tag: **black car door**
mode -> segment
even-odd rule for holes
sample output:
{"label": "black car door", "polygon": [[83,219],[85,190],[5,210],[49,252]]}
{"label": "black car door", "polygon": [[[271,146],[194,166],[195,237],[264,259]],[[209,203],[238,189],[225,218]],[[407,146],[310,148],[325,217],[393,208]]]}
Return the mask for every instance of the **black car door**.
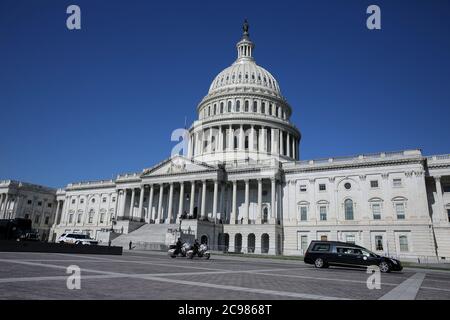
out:
{"label": "black car door", "polygon": [[333,258],[333,262],[337,264],[344,265],[351,263],[351,259],[350,254],[351,250],[350,248],[342,247],[338,247],[337,245],[336,250],[336,251]]}

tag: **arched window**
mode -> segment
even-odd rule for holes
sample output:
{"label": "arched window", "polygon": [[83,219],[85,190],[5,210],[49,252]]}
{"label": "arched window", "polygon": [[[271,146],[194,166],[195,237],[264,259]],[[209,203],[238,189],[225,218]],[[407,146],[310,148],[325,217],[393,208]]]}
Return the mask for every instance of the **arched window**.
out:
{"label": "arched window", "polygon": [[272,115],[272,104],[269,104],[269,115]]}
{"label": "arched window", "polygon": [[208,106],[207,113],[208,117],[209,116],[211,115],[211,111],[210,108],[211,110],[210,106]]}
{"label": "arched window", "polygon": [[222,101],[220,104],[220,113],[222,114],[224,111],[224,104]]}
{"label": "arched window", "polygon": [[354,219],[354,215],[353,202],[351,199],[346,199],[344,203],[345,213],[345,219],[348,220],[352,220]]}
{"label": "arched window", "polygon": [[214,104],[213,111],[213,115],[217,114],[216,113],[216,104]]}
{"label": "arched window", "polygon": [[261,105],[261,113],[265,114],[265,102],[262,102]]}
{"label": "arched window", "polygon": [[94,211],[91,209],[88,215],[88,223],[93,223],[93,221]]}
{"label": "arched window", "polygon": [[236,103],[236,112],[240,112],[240,100],[237,100]]}
{"label": "arched window", "polygon": [[245,137],[245,150],[248,150],[249,148],[249,137],[247,134]]}
{"label": "arched window", "polygon": [[253,104],[253,112],[256,113],[257,111],[257,101],[254,101]]}
{"label": "arched window", "polygon": [[249,111],[249,102],[247,99],[245,102],[244,111],[247,112]]}
{"label": "arched window", "polygon": [[238,137],[236,136],[234,136],[234,149],[237,149],[238,147]]}

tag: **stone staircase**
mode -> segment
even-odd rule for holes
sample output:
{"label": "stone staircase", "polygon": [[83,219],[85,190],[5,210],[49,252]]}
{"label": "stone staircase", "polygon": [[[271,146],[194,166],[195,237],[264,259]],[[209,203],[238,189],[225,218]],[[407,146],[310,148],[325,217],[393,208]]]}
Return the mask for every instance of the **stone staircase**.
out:
{"label": "stone staircase", "polygon": [[128,234],[123,234],[112,240],[112,246],[121,246],[128,251],[129,246],[129,242],[132,241],[132,245],[133,249],[140,250],[167,250],[168,248],[166,241],[166,236],[168,229],[173,229],[177,228],[177,224],[144,224],[144,225]]}

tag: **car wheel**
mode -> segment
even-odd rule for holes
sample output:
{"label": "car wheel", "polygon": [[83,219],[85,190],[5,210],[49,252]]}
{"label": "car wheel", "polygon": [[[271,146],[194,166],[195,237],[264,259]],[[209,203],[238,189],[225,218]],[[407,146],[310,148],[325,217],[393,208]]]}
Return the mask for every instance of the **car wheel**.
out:
{"label": "car wheel", "polygon": [[318,268],[325,268],[326,266],[326,265],[325,261],[321,258],[317,258],[314,263],[315,267]]}
{"label": "car wheel", "polygon": [[379,265],[380,271],[383,273],[389,273],[391,270],[391,266],[386,261],[382,261]]}

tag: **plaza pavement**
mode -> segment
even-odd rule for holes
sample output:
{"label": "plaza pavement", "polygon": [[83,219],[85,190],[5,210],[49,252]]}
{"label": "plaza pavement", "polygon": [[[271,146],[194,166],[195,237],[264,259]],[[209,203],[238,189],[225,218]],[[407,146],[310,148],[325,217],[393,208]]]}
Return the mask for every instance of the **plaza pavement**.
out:
{"label": "plaza pavement", "polygon": [[[366,282],[369,275],[365,270],[339,268],[317,269],[300,261],[215,255],[209,260],[177,258],[172,259],[162,252],[147,252],[125,251],[122,256],[43,253],[18,253],[0,252],[0,299],[173,299],[264,300],[287,299],[437,299],[450,299],[450,271],[412,268],[406,268],[401,272],[395,272],[381,275],[381,289],[368,290]],[[81,268],[81,289],[69,290],[67,286],[67,267],[74,265]]]}

